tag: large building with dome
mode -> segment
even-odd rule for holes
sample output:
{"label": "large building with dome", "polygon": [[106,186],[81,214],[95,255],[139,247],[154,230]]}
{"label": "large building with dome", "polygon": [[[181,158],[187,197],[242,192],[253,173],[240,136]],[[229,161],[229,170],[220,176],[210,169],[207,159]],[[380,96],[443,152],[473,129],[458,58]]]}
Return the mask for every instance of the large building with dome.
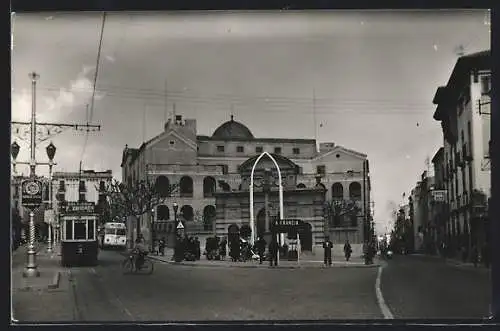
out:
{"label": "large building with dome", "polygon": [[[199,237],[203,246],[205,237],[216,235],[223,237],[250,223],[249,182],[251,170],[258,156],[265,151],[273,156],[281,169],[284,192],[284,218],[298,218],[307,223],[307,230],[302,243],[303,254],[319,254],[325,236],[329,236],[334,244],[335,254],[341,254],[344,241],[349,238],[355,254],[361,254],[362,243],[368,234],[367,226],[370,221],[370,179],[367,155],[330,143],[318,143],[313,139],[303,139],[263,138],[255,137],[247,127],[233,118],[219,126],[211,136],[197,135],[196,119],[183,119],[180,114],[167,121],[163,132],[135,149],[125,146],[121,162],[123,182],[131,183],[147,178],[155,182],[164,199],[163,203],[157,206],[155,212],[142,218],[141,228],[147,239],[152,227],[158,235],[167,237],[167,245],[172,246],[175,230],[173,205],[178,204],[178,218],[183,221],[187,233]],[[269,219],[279,214],[278,177],[270,158],[264,156],[255,169],[254,212],[256,234],[269,236]],[[265,170],[272,169],[268,206],[265,205],[261,182]]]}

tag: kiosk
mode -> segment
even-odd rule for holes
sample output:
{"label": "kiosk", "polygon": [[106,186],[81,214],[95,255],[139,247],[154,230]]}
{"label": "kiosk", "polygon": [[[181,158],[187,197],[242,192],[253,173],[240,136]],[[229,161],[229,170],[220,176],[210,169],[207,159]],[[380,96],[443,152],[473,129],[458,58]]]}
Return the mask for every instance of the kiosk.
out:
{"label": "kiosk", "polygon": [[98,216],[95,212],[95,205],[91,202],[67,202],[61,206],[62,239],[61,242],[61,264],[64,266],[92,266],[97,265],[98,259],[98,243],[97,224]]}

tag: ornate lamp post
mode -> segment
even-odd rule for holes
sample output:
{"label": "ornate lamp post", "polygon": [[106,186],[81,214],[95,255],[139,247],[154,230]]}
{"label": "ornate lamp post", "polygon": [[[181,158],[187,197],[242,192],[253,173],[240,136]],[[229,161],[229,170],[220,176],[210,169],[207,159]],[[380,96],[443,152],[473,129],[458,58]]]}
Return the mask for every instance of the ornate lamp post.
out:
{"label": "ornate lamp post", "polygon": [[[53,160],[56,152],[56,148],[52,142],[46,147],[46,152],[49,159],[49,208],[51,211],[51,217],[54,217],[53,211],[53,207],[52,188],[53,184],[52,175],[52,168],[54,164]],[[53,233],[52,228],[54,220],[55,219],[51,218],[48,224],[48,244],[47,251],[52,253],[53,248],[52,243],[53,245]]]}

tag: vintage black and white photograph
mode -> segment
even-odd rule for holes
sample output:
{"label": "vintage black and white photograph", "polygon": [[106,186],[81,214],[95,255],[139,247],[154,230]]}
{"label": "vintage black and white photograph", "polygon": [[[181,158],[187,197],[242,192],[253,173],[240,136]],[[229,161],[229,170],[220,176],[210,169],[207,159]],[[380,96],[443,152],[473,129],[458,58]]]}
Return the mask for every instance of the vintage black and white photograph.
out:
{"label": "vintage black and white photograph", "polygon": [[11,298],[11,320],[16,323],[143,322],[301,321],[432,319],[486,320],[492,313],[492,241],[489,210],[491,204],[490,119],[491,87],[490,10],[416,10],[77,12],[11,13]]}

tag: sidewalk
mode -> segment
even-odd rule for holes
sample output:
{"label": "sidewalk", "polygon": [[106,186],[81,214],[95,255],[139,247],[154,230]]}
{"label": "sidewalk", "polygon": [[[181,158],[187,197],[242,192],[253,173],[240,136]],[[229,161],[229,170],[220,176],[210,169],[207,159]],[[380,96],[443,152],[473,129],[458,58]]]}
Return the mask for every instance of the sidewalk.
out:
{"label": "sidewalk", "polygon": [[[165,256],[149,254],[148,257],[159,262],[167,263],[180,266],[206,267],[237,268],[269,268],[269,262],[265,261],[260,265],[258,261],[236,262],[232,262],[229,257],[222,261],[212,260],[207,260],[203,255],[199,261],[190,261],[176,262],[172,261],[173,249],[165,249]],[[296,261],[280,260],[278,266],[273,268],[291,269],[304,268],[325,268],[322,259],[317,257],[308,257],[306,258],[302,258],[299,263]],[[334,256],[332,262],[332,267],[354,267],[371,268],[380,266],[379,260],[377,258],[372,265],[365,265],[363,260],[360,257],[354,258],[347,262],[344,257]]]}
{"label": "sidewalk", "polygon": [[47,253],[47,244],[38,244],[35,249],[37,250],[36,260],[40,276],[27,278],[22,276],[26,264],[27,254],[27,245],[22,246],[12,253],[11,282],[12,290],[13,292],[22,291],[34,291],[39,290],[58,289],[60,280],[62,268],[60,265],[60,258],[56,249],[51,253]]}
{"label": "sidewalk", "polygon": [[416,254],[410,254],[410,256],[413,256],[430,258],[443,261],[445,263],[452,266],[457,267],[472,269],[483,270],[489,270],[489,268],[486,268],[483,263],[478,263],[476,267],[472,262],[464,262],[460,259],[456,258],[445,258],[439,255],[431,255],[419,253],[414,253]]}

